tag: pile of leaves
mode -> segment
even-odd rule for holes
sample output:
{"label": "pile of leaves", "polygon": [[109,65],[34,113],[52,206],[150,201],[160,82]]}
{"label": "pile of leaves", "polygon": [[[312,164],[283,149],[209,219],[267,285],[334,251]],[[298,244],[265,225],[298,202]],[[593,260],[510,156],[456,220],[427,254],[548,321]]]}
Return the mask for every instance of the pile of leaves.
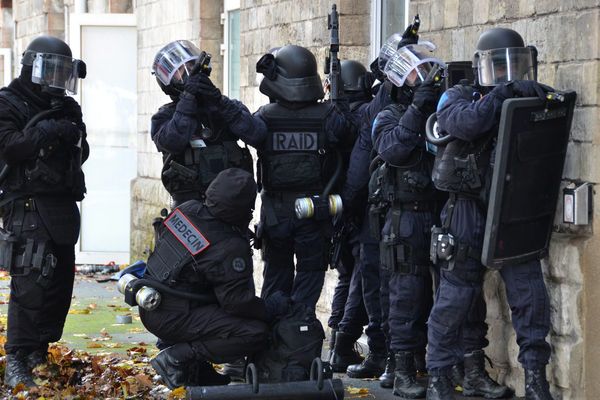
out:
{"label": "pile of leaves", "polygon": [[[49,349],[48,363],[36,367],[34,371],[35,381],[40,386],[29,389],[19,385],[13,391],[3,386],[0,390],[0,397],[4,399],[34,399],[38,400],[55,399],[76,400],[109,399],[185,399],[185,390],[182,388],[171,391],[156,382],[154,369],[149,365],[149,358],[144,347],[134,347],[128,350],[126,355],[105,354],[91,355],[86,352],[73,350],[61,345],[51,345]],[[1,356],[0,361],[0,379],[4,377],[5,361],[3,345],[0,349]],[[0,346],[7,340],[4,336],[0,336]]]}

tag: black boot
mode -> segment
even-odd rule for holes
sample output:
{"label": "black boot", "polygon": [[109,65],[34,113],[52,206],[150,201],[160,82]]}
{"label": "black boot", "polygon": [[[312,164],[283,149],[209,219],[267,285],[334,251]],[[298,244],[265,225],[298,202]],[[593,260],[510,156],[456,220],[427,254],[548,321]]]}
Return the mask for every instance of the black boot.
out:
{"label": "black boot", "polygon": [[394,355],[390,352],[386,360],[385,370],[383,374],[379,377],[380,383],[381,388],[393,388],[394,384],[394,379],[395,359]]}
{"label": "black boot", "polygon": [[185,386],[215,386],[228,385],[231,381],[230,376],[221,374],[216,371],[212,365],[212,364],[206,361],[199,361],[197,362],[192,362],[188,369],[188,376],[185,381]]}
{"label": "black boot", "polygon": [[16,353],[6,355],[6,363],[4,381],[4,385],[14,388],[17,384],[22,383],[27,387],[33,387],[37,386],[33,380],[31,370],[28,366],[26,356],[21,350]]}
{"label": "black boot", "polygon": [[546,376],[545,367],[537,369],[525,369],[525,396],[526,400],[553,400],[549,390],[549,385]]}
{"label": "black boot", "polygon": [[461,363],[453,365],[450,371],[449,376],[455,390],[462,391],[463,389],[464,379],[465,375],[464,370],[464,364]]}
{"label": "black boot", "polygon": [[165,383],[171,390],[181,386],[184,386],[187,382],[189,374],[188,368],[191,362],[195,360],[196,356],[191,346],[187,343],[180,343],[160,351],[150,362],[152,366],[163,379]]}
{"label": "black boot", "polygon": [[380,376],[385,370],[386,358],[386,354],[378,354],[369,352],[366,358],[360,364],[356,364],[348,366],[346,373],[348,377],[361,379],[368,378],[376,378]]}
{"label": "black boot", "polygon": [[396,365],[394,373],[395,377],[393,387],[393,391],[394,395],[409,399],[415,399],[424,398],[426,394],[426,389],[417,382],[416,375],[417,373],[414,361],[414,353],[410,352],[398,352],[395,356],[395,365]]}
{"label": "black boot", "polygon": [[26,360],[28,368],[32,370],[37,366],[41,364],[43,364],[47,362],[47,348],[43,348],[45,349],[39,349],[35,350],[27,356]]}
{"label": "black boot", "polygon": [[245,376],[246,360],[243,358],[235,361],[231,363],[224,364],[223,369],[223,374],[227,375],[232,381],[241,382],[245,381]]}
{"label": "black boot", "polygon": [[427,389],[426,396],[426,400],[454,400],[454,388],[450,378],[444,375],[438,376],[430,376]]}
{"label": "black boot", "polygon": [[426,376],[427,374],[426,361],[425,357],[425,353],[424,351],[414,352],[415,367],[419,376]]}
{"label": "black boot", "polygon": [[465,354],[464,359],[465,376],[463,386],[463,395],[469,397],[482,397],[490,399],[495,399],[512,397],[514,393],[511,389],[506,386],[498,384],[497,382],[490,378],[485,368],[485,355],[483,350],[479,350]]}
{"label": "black boot", "polygon": [[330,360],[333,372],[345,372],[349,365],[361,363],[363,359],[354,348],[356,342],[353,336],[342,332],[337,331],[336,335],[335,342]]}

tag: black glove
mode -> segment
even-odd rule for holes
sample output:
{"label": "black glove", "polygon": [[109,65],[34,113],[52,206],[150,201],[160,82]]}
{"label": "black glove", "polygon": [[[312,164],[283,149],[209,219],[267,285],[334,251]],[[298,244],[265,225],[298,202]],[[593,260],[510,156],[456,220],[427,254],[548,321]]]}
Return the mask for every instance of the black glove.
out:
{"label": "black glove", "polygon": [[64,116],[68,119],[78,124],[82,122],[82,113],[80,105],[71,97],[65,97],[64,102],[62,107]]}
{"label": "black glove", "polygon": [[76,123],[65,119],[56,120],[54,119],[47,119],[39,122],[36,126],[42,134],[37,143],[42,147],[60,139],[63,143],[71,145],[76,145],[81,137],[81,132]]}
{"label": "black glove", "polygon": [[521,97],[537,97],[541,99],[546,99],[546,92],[554,90],[548,86],[539,83],[535,81],[527,80],[515,80],[508,85],[512,85],[513,91],[516,96]]}
{"label": "black glove", "polygon": [[184,83],[184,91],[194,96],[198,95],[200,93],[201,89],[201,76],[204,75],[200,73],[196,73],[192,75],[187,77]]}
{"label": "black glove", "polygon": [[548,86],[539,83],[535,81],[527,80],[516,80],[511,82],[497,86],[493,91],[503,98],[526,97],[537,97],[541,99],[546,99],[546,92],[554,90]]}
{"label": "black glove", "polygon": [[264,300],[267,313],[270,317],[274,319],[283,316],[288,313],[292,304],[290,297],[286,295],[281,291],[277,291],[269,296]]}
{"label": "black glove", "polygon": [[60,120],[59,122],[62,128],[59,134],[60,141],[68,145],[74,146],[78,144],[81,138],[82,134],[80,127],[77,123],[67,120]]}
{"label": "black glove", "polygon": [[218,104],[221,100],[221,93],[219,89],[215,86],[208,76],[204,74],[198,74],[199,78],[199,93],[204,99]]}
{"label": "black glove", "polygon": [[413,99],[412,104],[419,110],[425,114],[430,114],[434,112],[436,108],[438,101],[438,88],[434,86],[433,80],[426,80],[416,88],[413,95]]}
{"label": "black glove", "polygon": [[370,69],[373,74],[375,78],[381,82],[384,82],[386,78],[386,75],[380,70],[379,65],[379,57],[377,57],[370,65]]}

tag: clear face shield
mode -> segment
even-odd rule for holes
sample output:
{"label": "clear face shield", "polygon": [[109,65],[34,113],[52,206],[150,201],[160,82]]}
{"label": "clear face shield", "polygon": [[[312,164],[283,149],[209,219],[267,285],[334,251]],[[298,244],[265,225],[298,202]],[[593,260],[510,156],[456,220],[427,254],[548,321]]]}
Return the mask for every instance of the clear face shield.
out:
{"label": "clear face shield", "polygon": [[433,69],[446,68],[445,62],[433,57],[433,53],[435,46],[429,42],[421,42],[417,44],[405,46],[397,50],[394,55],[390,58],[385,67],[384,72],[389,80],[397,87],[401,87],[405,84],[412,87],[416,86],[426,80]]}
{"label": "clear face shield", "polygon": [[152,73],[155,74],[159,81],[166,86],[172,85],[182,85],[185,80],[190,74],[198,59],[201,53],[200,49],[188,40],[179,40],[170,43],[161,49],[155,57],[152,67]]}
{"label": "clear face shield", "polygon": [[32,64],[32,82],[41,86],[62,90],[65,90],[71,94],[76,94],[78,86],[78,78],[85,78],[85,65],[83,61],[74,59],[70,57],[56,54],[44,53],[37,53]]}
{"label": "clear face shield", "polygon": [[378,58],[378,65],[380,71],[384,71],[386,65],[390,58],[395,54],[398,49],[398,46],[402,39],[402,35],[398,33],[395,33],[387,39],[385,43],[380,50]]}
{"label": "clear face shield", "polygon": [[534,69],[534,59],[531,48],[523,47],[517,47],[515,48],[504,48],[481,51],[476,52],[475,56],[478,73],[478,81],[481,86],[495,86],[504,83],[516,80],[535,80]]}

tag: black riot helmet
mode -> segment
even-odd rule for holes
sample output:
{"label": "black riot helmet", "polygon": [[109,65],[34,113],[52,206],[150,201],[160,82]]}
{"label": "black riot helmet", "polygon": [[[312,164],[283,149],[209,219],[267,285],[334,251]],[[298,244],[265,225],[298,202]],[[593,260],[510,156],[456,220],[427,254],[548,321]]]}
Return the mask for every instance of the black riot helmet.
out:
{"label": "black riot helmet", "polygon": [[83,61],[72,58],[72,52],[69,46],[63,41],[55,37],[49,36],[40,36],[32,41],[23,54],[21,62],[23,66],[21,72],[20,77],[23,81],[30,82],[41,87],[41,92],[56,96],[64,96],[65,90],[73,94],[77,94],[78,79],[86,76],[86,66]]}
{"label": "black riot helmet", "polygon": [[344,93],[347,97],[351,98],[355,97],[366,98],[371,98],[371,86],[373,85],[374,81],[372,74],[367,71],[366,67],[359,62],[354,60],[343,60],[341,63],[341,77],[343,84]]}
{"label": "black riot helmet", "polygon": [[184,82],[193,70],[196,63],[201,54],[201,50],[191,42],[187,40],[176,40],[169,43],[160,49],[155,56],[151,70],[153,75],[155,75],[157,82],[164,93],[172,97],[178,97],[183,91]]}
{"label": "black riot helmet", "polygon": [[296,102],[315,102],[324,96],[323,90],[318,72],[315,56],[306,48],[294,45],[287,45],[278,49],[275,54],[267,53],[260,58],[256,66],[256,71],[263,74],[264,78],[260,84],[259,89],[262,93],[277,101]]}
{"label": "black riot helmet", "polygon": [[476,71],[478,84],[482,86],[494,86],[515,80],[537,80],[537,49],[532,46],[525,46],[524,40],[518,32],[507,28],[493,28],[482,33],[477,42],[473,60],[473,67]]}

